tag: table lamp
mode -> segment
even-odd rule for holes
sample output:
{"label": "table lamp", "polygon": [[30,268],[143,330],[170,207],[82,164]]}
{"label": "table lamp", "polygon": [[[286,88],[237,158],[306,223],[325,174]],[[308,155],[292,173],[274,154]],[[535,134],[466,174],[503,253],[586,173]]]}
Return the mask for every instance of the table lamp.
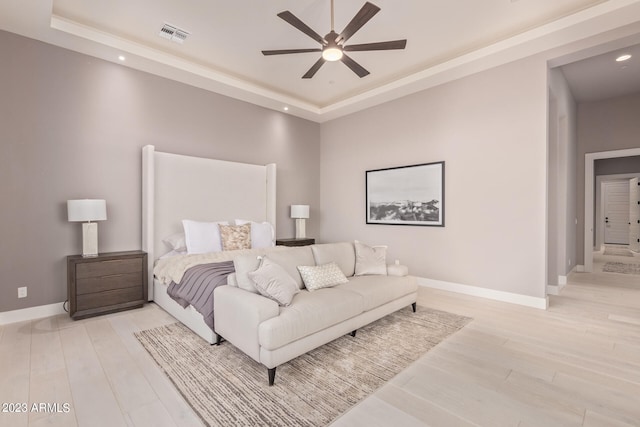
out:
{"label": "table lamp", "polygon": [[296,219],[296,233],[295,237],[298,239],[306,238],[305,222],[309,217],[309,205],[291,205],[291,218]]}
{"label": "table lamp", "polygon": [[98,229],[97,225],[94,221],[107,220],[106,205],[106,201],[99,199],[81,199],[77,200],[67,200],[68,221],[73,222],[83,222],[83,257],[94,257],[98,255]]}

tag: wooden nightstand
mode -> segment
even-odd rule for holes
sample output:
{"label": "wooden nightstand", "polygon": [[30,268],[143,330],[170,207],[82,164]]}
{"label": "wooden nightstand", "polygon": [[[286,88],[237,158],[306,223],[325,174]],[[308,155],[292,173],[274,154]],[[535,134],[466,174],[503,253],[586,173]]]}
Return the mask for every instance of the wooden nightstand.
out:
{"label": "wooden nightstand", "polygon": [[67,256],[67,265],[69,313],[73,319],[78,319],[135,308],[142,307],[147,299],[147,253],[142,251],[128,251],[122,252],[102,253],[95,257],[83,257],[79,255]]}
{"label": "wooden nightstand", "polygon": [[289,238],[285,239],[277,239],[276,241],[276,245],[289,246],[294,247],[299,246],[303,246],[312,245],[315,243],[315,239],[311,238]]}

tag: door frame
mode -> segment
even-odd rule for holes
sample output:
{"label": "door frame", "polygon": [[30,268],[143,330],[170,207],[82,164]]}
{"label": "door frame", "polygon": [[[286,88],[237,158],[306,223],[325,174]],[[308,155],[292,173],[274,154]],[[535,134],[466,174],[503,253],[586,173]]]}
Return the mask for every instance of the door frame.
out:
{"label": "door frame", "polygon": [[594,170],[595,160],[636,156],[640,155],[640,148],[618,150],[602,152],[590,153],[585,153],[585,179],[584,183],[585,187],[584,224],[584,272],[593,272],[594,231],[595,204],[594,195],[594,189],[595,185],[594,176]]}

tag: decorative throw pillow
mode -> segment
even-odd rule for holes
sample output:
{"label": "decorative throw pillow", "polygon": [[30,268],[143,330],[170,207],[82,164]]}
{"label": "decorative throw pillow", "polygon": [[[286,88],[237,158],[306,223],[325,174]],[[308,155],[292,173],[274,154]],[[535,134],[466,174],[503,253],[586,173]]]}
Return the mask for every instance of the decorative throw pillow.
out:
{"label": "decorative throw pillow", "polygon": [[216,252],[222,251],[222,247],[220,237],[219,224],[229,224],[226,222],[202,222],[190,220],[182,220],[185,236],[186,246],[188,254],[196,254]]}
{"label": "decorative throw pillow", "polygon": [[306,288],[310,291],[333,286],[348,282],[348,280],[337,264],[334,261],[329,263],[316,266],[298,266],[297,268],[301,275]]}
{"label": "decorative throw pillow", "polygon": [[220,224],[219,227],[222,244],[222,248],[224,251],[244,249],[251,249],[251,224],[239,225],[224,225]]}
{"label": "decorative throw pillow", "polygon": [[387,275],[386,256],[386,246],[369,246],[358,241],[354,241],[356,257],[355,268],[355,275]]}
{"label": "decorative throw pillow", "polygon": [[275,236],[273,226],[268,222],[264,222],[260,223],[246,220],[236,219],[235,222],[236,225],[243,225],[249,223],[251,224],[251,248],[259,248],[270,247],[275,246]]}
{"label": "decorative throw pillow", "polygon": [[289,306],[295,294],[299,292],[298,286],[293,278],[279,265],[265,257],[263,257],[260,265],[257,270],[248,273],[249,278],[254,282],[255,286],[260,294],[277,302],[282,306]]}

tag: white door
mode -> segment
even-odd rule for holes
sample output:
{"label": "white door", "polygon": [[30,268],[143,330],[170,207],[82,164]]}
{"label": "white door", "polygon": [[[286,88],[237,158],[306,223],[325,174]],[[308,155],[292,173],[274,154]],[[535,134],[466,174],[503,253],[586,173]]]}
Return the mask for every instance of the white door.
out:
{"label": "white door", "polygon": [[629,187],[629,214],[630,224],[629,239],[630,249],[636,252],[640,252],[640,183],[638,178],[634,178],[630,180]]}
{"label": "white door", "polygon": [[603,187],[604,208],[604,223],[604,244],[629,244],[629,180],[623,181],[613,181],[604,183]]}

